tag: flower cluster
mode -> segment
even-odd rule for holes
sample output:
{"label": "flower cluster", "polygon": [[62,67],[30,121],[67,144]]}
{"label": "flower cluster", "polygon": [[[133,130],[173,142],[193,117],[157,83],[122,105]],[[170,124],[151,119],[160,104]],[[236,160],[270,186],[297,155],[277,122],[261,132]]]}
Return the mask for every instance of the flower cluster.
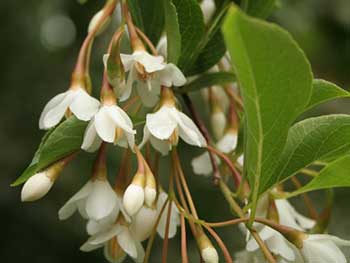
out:
{"label": "flower cluster", "polygon": [[[152,42],[135,24],[126,1],[108,0],[102,10],[93,17],[88,29],[88,34],[81,48],[68,90],[52,98],[43,109],[39,122],[39,128],[48,131],[29,169],[26,173],[21,195],[22,201],[35,201],[45,196],[52,187],[66,165],[71,162],[80,150],[96,154],[90,179],[63,205],[58,214],[60,220],[67,220],[77,211],[86,222],[86,231],[89,237],[80,248],[84,253],[103,247],[105,258],[110,262],[121,262],[130,258],[136,262],[148,262],[153,241],[157,233],[163,240],[163,263],[167,258],[168,241],[177,234],[177,228],[181,226],[181,255],[183,262],[188,262],[186,228],[190,229],[199,249],[199,256],[204,263],[217,263],[221,257],[227,262],[233,262],[232,254],[213,228],[238,224],[246,238],[245,250],[235,254],[236,262],[340,262],[347,262],[339,246],[350,246],[350,242],[325,234],[324,222],[328,219],[311,212],[312,219],[298,213],[287,199],[288,195],[281,184],[261,195],[255,208],[250,201],[254,186],[245,175],[248,168],[245,160],[252,153],[244,152],[245,135],[241,123],[245,112],[237,81],[224,85],[215,85],[203,88],[201,94],[203,111],[198,113],[190,97],[180,90],[189,82],[194,83],[202,76],[185,76],[183,68],[172,63],[167,63],[168,38],[164,35],[155,47]],[[212,223],[200,219],[182,163],[178,147],[180,139],[187,145],[200,148],[202,152],[190,161],[195,175],[212,176],[214,188],[222,192],[224,199],[239,218],[228,221]],[[89,63],[94,39],[105,30],[114,13],[119,13],[119,24],[101,61],[104,66],[99,99],[93,97],[89,71]],[[40,163],[41,149],[52,134],[69,121],[78,123],[86,129],[80,135],[74,134],[74,140],[79,142],[78,149],[60,150],[59,156],[44,165]],[[111,170],[106,161],[109,148],[116,146],[122,156],[114,183],[109,183]],[[216,12],[215,0],[203,0],[200,5],[203,12],[203,23],[210,24]],[[231,70],[231,56],[226,54],[205,74],[227,72]],[[160,174],[159,170],[160,158],[170,159],[169,172]],[[123,47],[120,42],[125,35],[129,46]],[[313,207],[305,196],[308,207],[313,211]],[[188,114],[182,109],[183,103],[188,108]],[[297,186],[301,183],[294,177]],[[207,112],[208,118],[201,119]]]}

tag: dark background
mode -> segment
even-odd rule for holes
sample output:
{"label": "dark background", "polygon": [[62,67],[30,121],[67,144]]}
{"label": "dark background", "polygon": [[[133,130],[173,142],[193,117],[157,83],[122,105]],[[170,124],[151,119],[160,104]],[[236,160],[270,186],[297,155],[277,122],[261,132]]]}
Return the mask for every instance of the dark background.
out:
{"label": "dark background", "polygon": [[[43,107],[50,98],[68,88],[71,72],[81,44],[84,38],[89,20],[104,2],[91,0],[83,6],[72,0],[46,0],[4,1],[0,2],[0,130],[0,166],[1,170],[0,191],[0,220],[1,230],[0,261],[5,263],[10,262],[52,263],[67,262],[105,262],[101,250],[90,253],[79,252],[79,247],[86,239],[84,222],[76,215],[67,221],[59,222],[57,215],[58,209],[88,180],[92,157],[83,153],[64,173],[47,196],[42,200],[34,203],[24,204],[20,202],[20,187],[13,188],[9,186],[23,170],[30,161],[43,133],[38,130],[38,120]],[[332,81],[348,90],[350,81],[350,0],[306,0],[302,1],[282,0],[282,6],[271,18],[290,31],[305,51],[310,60],[314,70],[315,76]],[[210,180],[193,176],[189,164],[185,163],[186,170],[190,179],[191,188],[201,217],[210,221],[226,219],[231,217],[220,193],[211,185]],[[329,232],[350,240],[350,189],[337,189],[333,215]],[[94,48],[94,55],[92,73],[94,84],[98,86],[102,69],[101,56],[104,52],[109,34],[107,33],[96,41]],[[315,115],[340,112],[350,113],[350,100],[338,100],[313,110],[309,115]],[[219,231],[231,251],[239,251],[242,247],[243,237],[235,228],[226,228]],[[180,262],[178,235],[171,243],[169,262]],[[115,173],[118,165],[117,153],[112,149],[109,160],[111,176]],[[185,148],[183,160],[190,160],[196,153],[194,148]],[[312,195],[318,204],[322,204],[324,195],[317,193]],[[160,250],[158,246],[155,250],[152,262],[159,262]],[[196,251],[191,242],[190,257],[196,258]],[[303,211],[302,199],[295,198],[297,205]],[[162,159],[163,168],[169,165],[167,159]],[[161,244],[158,238],[156,245]],[[164,177],[167,170],[163,169]]]}

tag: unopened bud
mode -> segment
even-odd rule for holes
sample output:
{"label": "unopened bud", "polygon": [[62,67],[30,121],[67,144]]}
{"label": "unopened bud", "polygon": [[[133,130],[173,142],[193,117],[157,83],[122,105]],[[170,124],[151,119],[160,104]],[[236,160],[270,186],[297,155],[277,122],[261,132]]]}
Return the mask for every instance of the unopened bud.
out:
{"label": "unopened bud", "polygon": [[202,258],[205,263],[215,263],[219,262],[219,259],[218,254],[211,242],[206,235],[202,232],[197,240],[198,245],[200,249]]}
{"label": "unopened bud", "polygon": [[219,139],[220,138],[223,136],[225,130],[226,124],[226,117],[223,111],[221,110],[215,110],[211,115],[211,125],[215,138]]}
{"label": "unopened bud", "polygon": [[[91,20],[88,27],[88,33],[92,32],[97,27],[100,22],[100,21],[103,17],[104,12],[103,10],[99,10],[101,11],[97,12]],[[98,29],[96,33],[96,35],[101,34],[107,27],[110,21],[111,20],[109,16],[108,17],[104,19],[104,21],[100,24]]]}
{"label": "unopened bud", "polygon": [[22,202],[26,202],[35,201],[40,199],[48,193],[52,186],[53,186],[54,182],[70,159],[70,157],[57,162],[49,167],[45,170],[41,172],[37,173],[28,179],[24,185],[21,192],[21,198]]}
{"label": "unopened bud", "polygon": [[156,182],[153,173],[149,170],[151,169],[147,169],[146,176],[145,195],[145,202],[149,207],[153,206],[154,203],[156,199],[157,194],[156,187]]}
{"label": "unopened bud", "polygon": [[131,184],[128,186],[124,194],[123,199],[123,205],[128,215],[132,216],[137,213],[142,206],[143,206],[145,198],[144,186],[145,182],[144,174],[142,173],[136,173]]}

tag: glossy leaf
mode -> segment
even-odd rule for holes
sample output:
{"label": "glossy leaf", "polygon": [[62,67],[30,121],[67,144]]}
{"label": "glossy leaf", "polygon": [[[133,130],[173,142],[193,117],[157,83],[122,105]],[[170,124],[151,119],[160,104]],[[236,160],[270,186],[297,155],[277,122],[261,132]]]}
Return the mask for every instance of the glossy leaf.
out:
{"label": "glossy leaf", "polygon": [[170,63],[177,64],[179,58],[181,54],[181,37],[179,25],[176,8],[173,3],[172,0],[164,0],[165,25],[166,34],[167,38],[167,62]]}
{"label": "glossy leaf", "polygon": [[204,36],[205,28],[204,24],[203,15],[199,5],[196,0],[173,0],[173,4],[175,5],[177,13],[181,37],[181,55],[178,64],[181,70],[182,69],[186,68],[194,55],[198,46]]}
{"label": "glossy leaf", "polygon": [[310,109],[320,104],[334,99],[341,98],[350,97],[350,93],[347,91],[339,87],[333,83],[323,80],[319,79],[315,79],[313,82],[313,92],[311,98],[307,107],[306,106],[306,110]]}
{"label": "glossy leaf", "polygon": [[248,16],[234,6],[230,10],[223,27],[226,44],[231,56],[234,70],[241,88],[245,112],[245,130],[246,134],[245,153],[245,165],[244,170],[252,188],[253,211],[251,216],[254,216],[254,207],[258,198],[259,189],[266,184],[266,180],[270,178],[276,167],[279,155],[282,153],[286,140],[289,128],[307,105],[312,91],[312,76],[310,65],[302,51],[289,33],[274,24],[265,22]]}
{"label": "glossy leaf", "polygon": [[304,168],[308,166],[316,161],[333,160],[342,156],[350,152],[350,115],[330,115],[307,119],[296,124],[290,129],[286,145],[279,161],[278,167],[272,175],[267,180],[262,190],[266,190],[275,184],[283,181],[294,175]]}
{"label": "glossy leaf", "polygon": [[83,139],[84,132],[86,128],[88,123],[79,120],[73,116],[63,122],[56,128],[46,134],[43,138],[42,142],[39,147],[30,165],[22,174],[11,186],[16,186],[23,183],[27,180],[37,172],[45,168],[59,160],[80,149]]}
{"label": "glossy leaf", "polygon": [[321,171],[318,176],[317,176],[307,184],[292,194],[294,195],[298,194],[316,190],[333,188],[338,187],[350,187],[350,156],[346,155],[338,159],[324,167]]}
{"label": "glossy leaf", "polygon": [[243,5],[242,7],[249,15],[261,18],[267,18],[272,12],[276,7],[277,3],[276,2],[278,1],[274,0],[243,0]]}

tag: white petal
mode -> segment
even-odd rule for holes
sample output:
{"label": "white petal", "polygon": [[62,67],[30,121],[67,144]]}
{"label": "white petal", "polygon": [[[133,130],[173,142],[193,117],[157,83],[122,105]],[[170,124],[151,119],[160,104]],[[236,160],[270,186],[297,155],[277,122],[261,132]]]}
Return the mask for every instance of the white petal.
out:
{"label": "white petal", "polygon": [[88,242],[90,241],[88,241],[84,243],[80,248],[81,251],[85,252],[89,252],[97,249],[104,246],[104,244],[93,245]]}
{"label": "white petal", "polygon": [[44,129],[48,129],[58,124],[63,117],[67,110],[70,105],[74,99],[77,93],[76,91],[72,91],[70,90],[65,93],[65,95],[61,101],[52,107],[51,108],[51,109],[46,112],[45,116],[42,117],[42,125]]}
{"label": "white petal", "polygon": [[145,256],[145,252],[143,247],[141,243],[139,242],[135,242],[135,244],[137,252],[137,258],[134,258],[135,262],[139,263],[143,263],[144,261]]}
{"label": "white petal", "polygon": [[97,133],[102,140],[106,142],[113,143],[115,138],[115,132],[116,128],[115,124],[110,117],[107,111],[108,106],[103,106],[95,116],[95,126]]}
{"label": "white petal", "polygon": [[120,101],[124,101],[128,99],[130,96],[132,92],[134,82],[137,80],[137,73],[135,67],[131,67],[130,72],[129,72],[125,88],[123,91],[117,91],[120,92],[119,97]]}
{"label": "white petal", "polygon": [[288,244],[284,237],[278,233],[277,233],[274,235],[266,241],[266,243],[271,252],[272,252],[277,255],[281,255],[284,259],[291,261],[294,261],[295,259],[295,255],[293,250]]}
{"label": "white petal", "polygon": [[89,123],[85,131],[83,142],[81,148],[84,150],[88,152],[95,152],[100,146],[102,141],[98,135],[95,126],[95,121],[93,118]]}
{"label": "white petal", "polygon": [[210,159],[209,153],[207,152],[204,153],[192,159],[191,163],[193,170],[195,174],[209,176],[212,172],[212,165]]}
{"label": "white petal", "polygon": [[109,116],[111,120],[112,119],[116,126],[122,128],[125,132],[129,133],[134,134],[137,132],[133,130],[133,126],[132,122],[130,118],[122,109],[115,105],[112,106],[105,106],[105,109]]}
{"label": "white petal", "polygon": [[342,252],[332,241],[327,240],[323,240],[321,241],[304,241],[304,244],[302,249],[301,252],[306,262],[329,263],[329,262],[340,263],[345,263],[347,262],[345,257]]}
{"label": "white petal", "polygon": [[133,66],[135,62],[135,55],[131,54],[132,55],[128,54],[120,54],[122,63],[123,63],[124,68],[125,72],[126,72],[130,71]]}
{"label": "white petal", "polygon": [[210,120],[211,122],[211,126],[214,134],[217,139],[221,138],[223,136],[226,126],[226,117],[224,112],[222,111],[217,111],[219,112],[214,112],[211,116]]}
{"label": "white petal", "polygon": [[237,145],[237,134],[227,133],[218,141],[217,145],[218,149],[224,153],[229,153],[235,149]]}
{"label": "white petal", "polygon": [[36,201],[46,195],[53,185],[54,181],[49,178],[46,174],[45,172],[41,172],[34,175],[27,180],[22,189],[21,194],[21,198],[22,202]]}
{"label": "white petal", "polygon": [[167,38],[164,36],[162,36],[158,43],[156,48],[159,54],[163,56],[163,57],[167,57]]}
{"label": "white petal", "polygon": [[46,105],[43,110],[40,117],[39,124],[39,128],[42,129],[48,129],[52,127],[47,127],[44,122],[44,120],[48,112],[50,111],[58,105],[62,103],[62,102],[66,96],[66,92],[57,95],[50,100]]}
{"label": "white petal", "polygon": [[123,227],[118,224],[116,224],[109,228],[89,238],[89,243],[93,245],[103,244],[104,243],[108,241],[114,237],[118,235],[123,231]]}
{"label": "white petal", "polygon": [[141,51],[137,51],[132,54],[135,56],[135,60],[144,66],[146,72],[151,73],[161,70],[165,68],[164,59],[162,56],[153,56],[148,53],[149,52]]}
{"label": "white petal", "polygon": [[144,203],[144,189],[140,186],[132,184],[130,184],[127,188],[124,194],[123,199],[123,205],[128,215],[132,216],[137,213]]}
{"label": "white petal", "polygon": [[118,202],[116,194],[110,185],[106,180],[95,180],[93,183],[93,187],[91,192],[86,202],[86,211],[89,217],[94,220],[99,220],[111,214],[113,210],[118,204]]}
{"label": "white petal", "polygon": [[204,18],[204,22],[207,24],[211,18],[214,13],[216,8],[215,3],[213,0],[203,0],[200,5],[201,8],[203,13]]}
{"label": "white petal", "polygon": [[92,97],[85,91],[81,89],[80,88],[74,100],[70,106],[71,107],[69,107],[73,114],[79,119],[85,121],[89,121],[97,112],[99,108],[100,102],[96,99]]}
{"label": "white petal", "polygon": [[122,231],[117,237],[118,242],[121,247],[129,256],[133,258],[137,258],[137,249],[134,241],[129,231],[126,227],[122,227],[123,229]]}
{"label": "white petal", "polygon": [[[171,214],[169,227],[168,238],[173,238],[176,234],[177,230],[177,226],[179,225],[180,220],[179,216],[178,211],[175,205],[172,202],[171,207]],[[167,219],[168,212],[169,202],[165,207],[161,216],[157,229],[158,234],[163,238],[165,237],[165,234]],[[161,211],[161,209],[167,199],[167,194],[163,193],[161,193],[158,198],[157,208],[159,214]]]}
{"label": "white petal", "polygon": [[[118,251],[118,253],[122,252],[120,253],[122,254],[116,254],[116,251],[112,251],[113,247],[112,247],[108,244],[106,244],[104,248],[104,255],[107,260],[112,263],[120,263],[124,262],[125,259],[127,255],[125,255],[127,254],[123,251]],[[117,250],[120,247],[118,243],[117,242],[115,243],[118,247]]]}
{"label": "white petal", "polygon": [[78,205],[77,207],[79,201],[86,198],[90,193],[92,189],[92,182],[90,181],[88,181],[74,196],[70,198],[66,204],[60,209],[58,213],[59,217],[60,220],[64,220],[70,217],[75,212],[78,207]]}
{"label": "white petal", "polygon": [[152,188],[148,186],[146,186],[144,190],[145,192],[145,203],[150,207],[151,207],[156,199],[157,192],[155,188]]}
{"label": "white petal", "polygon": [[204,147],[207,145],[205,139],[197,127],[194,123],[188,116],[181,112],[177,112],[180,119],[179,124],[180,129],[179,132],[180,137],[187,143],[191,145],[194,145],[200,147]]}
{"label": "white petal", "polygon": [[[265,241],[270,238],[277,233],[276,232],[276,231],[266,226],[258,233],[263,241]],[[259,245],[257,243],[254,238],[251,238],[246,245],[247,252],[248,251],[254,251],[258,249],[259,249]]]}
{"label": "white petal", "polygon": [[172,147],[172,145],[168,142],[170,141],[164,140],[160,140],[156,138],[153,136],[151,136],[150,139],[151,145],[164,156],[168,154]]}
{"label": "white petal", "polygon": [[[154,81],[146,80],[146,82],[142,80],[138,80],[140,81],[137,81],[137,91],[145,107],[153,107],[159,100],[160,88],[160,84]],[[151,88],[151,90],[149,90],[149,85]]]}
{"label": "white petal", "polygon": [[167,87],[178,86],[182,86],[186,83],[186,79],[185,77],[178,67],[173,64],[169,63],[171,64],[167,64],[164,69],[159,72],[158,74],[161,84],[162,85]]}
{"label": "white petal", "polygon": [[143,206],[133,217],[132,223],[130,227],[130,230],[134,238],[138,241],[143,241],[147,239],[150,235],[151,234],[156,221],[158,216],[157,210]]}
{"label": "white petal", "polygon": [[147,114],[146,119],[146,124],[148,129],[153,136],[161,140],[165,140],[169,138],[172,134],[177,126],[177,125],[176,121],[172,118],[170,116],[169,111],[170,113],[170,108],[164,105],[161,109],[156,112],[152,114]]}

